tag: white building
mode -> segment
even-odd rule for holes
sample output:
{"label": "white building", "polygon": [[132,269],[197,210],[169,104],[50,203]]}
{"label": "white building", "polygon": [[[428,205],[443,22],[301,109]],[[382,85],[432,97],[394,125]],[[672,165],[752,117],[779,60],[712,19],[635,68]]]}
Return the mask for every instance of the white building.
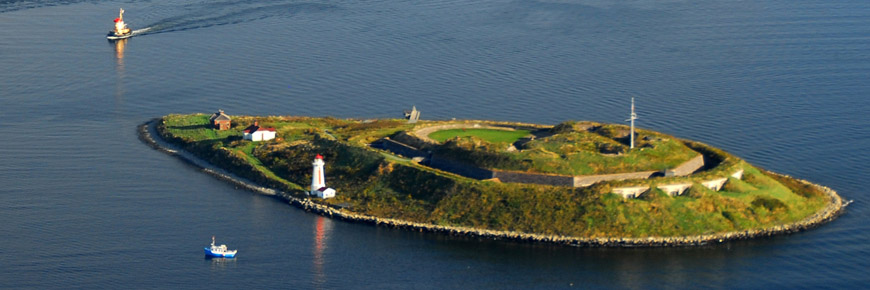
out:
{"label": "white building", "polygon": [[335,197],[335,190],[331,188],[323,187],[314,192],[316,197],[324,199],[331,198]]}
{"label": "white building", "polygon": [[276,137],[276,132],[275,128],[264,128],[259,126],[256,120],[255,123],[245,129],[243,137],[245,140],[256,141],[265,141],[273,139]]}
{"label": "white building", "polygon": [[325,178],[324,167],[325,163],[323,160],[323,156],[317,154],[313,163],[312,181],[310,195],[316,196],[320,198],[331,198],[335,196],[335,190],[331,188],[327,188],[325,182]]}

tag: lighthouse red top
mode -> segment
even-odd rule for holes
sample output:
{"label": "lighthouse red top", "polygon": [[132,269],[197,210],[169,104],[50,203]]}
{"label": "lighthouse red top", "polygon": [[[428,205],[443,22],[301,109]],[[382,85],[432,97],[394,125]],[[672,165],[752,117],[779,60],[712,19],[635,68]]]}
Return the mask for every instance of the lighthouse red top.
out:
{"label": "lighthouse red top", "polygon": [[323,156],[319,154],[317,154],[315,158],[316,159],[321,159],[322,161],[323,157]]}

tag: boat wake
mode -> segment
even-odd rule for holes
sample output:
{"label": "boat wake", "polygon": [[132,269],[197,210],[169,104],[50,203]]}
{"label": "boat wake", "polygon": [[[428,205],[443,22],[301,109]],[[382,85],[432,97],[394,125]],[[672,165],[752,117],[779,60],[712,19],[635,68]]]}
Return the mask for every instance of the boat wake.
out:
{"label": "boat wake", "polygon": [[[132,35],[145,35],[190,30],[218,26],[243,23],[261,20],[274,17],[284,17],[299,13],[326,11],[335,8],[334,5],[314,3],[273,3],[264,5],[260,2],[254,1],[248,4],[259,5],[255,7],[240,7],[239,2],[229,3],[212,3],[202,7],[182,7],[181,9],[189,12],[184,14],[163,19],[155,22],[143,28],[134,31]],[[288,2],[286,1],[273,1],[277,2]]]}
{"label": "boat wake", "polygon": [[151,27],[145,27],[147,28],[137,29],[132,31],[131,33],[131,37],[134,36],[146,33],[151,30]]}

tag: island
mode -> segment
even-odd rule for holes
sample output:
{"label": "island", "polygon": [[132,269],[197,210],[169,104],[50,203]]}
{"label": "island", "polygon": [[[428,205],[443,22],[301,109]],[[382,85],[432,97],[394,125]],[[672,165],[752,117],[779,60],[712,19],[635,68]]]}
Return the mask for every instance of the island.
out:
{"label": "island", "polygon": [[[364,120],[294,116],[231,116],[224,113],[169,115],[150,121],[139,128],[140,138],[152,147],[183,158],[217,176],[263,193],[271,194],[305,210],[343,220],[418,231],[492,239],[584,246],[693,246],[803,231],[836,218],[848,204],[832,189],[759,168],[724,151],[702,143],[624,125],[582,121],[568,121],[554,125],[476,120],[420,120],[417,111],[410,119],[378,119]],[[321,195],[327,184],[332,195]]]}

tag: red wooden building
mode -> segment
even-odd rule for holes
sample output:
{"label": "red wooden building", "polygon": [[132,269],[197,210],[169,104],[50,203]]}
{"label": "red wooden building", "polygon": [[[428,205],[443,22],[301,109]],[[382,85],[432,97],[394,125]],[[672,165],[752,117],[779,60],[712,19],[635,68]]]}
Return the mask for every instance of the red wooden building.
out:
{"label": "red wooden building", "polygon": [[219,111],[213,114],[209,119],[210,122],[214,129],[221,130],[228,130],[231,125],[231,118],[225,114],[223,110],[219,110]]}

